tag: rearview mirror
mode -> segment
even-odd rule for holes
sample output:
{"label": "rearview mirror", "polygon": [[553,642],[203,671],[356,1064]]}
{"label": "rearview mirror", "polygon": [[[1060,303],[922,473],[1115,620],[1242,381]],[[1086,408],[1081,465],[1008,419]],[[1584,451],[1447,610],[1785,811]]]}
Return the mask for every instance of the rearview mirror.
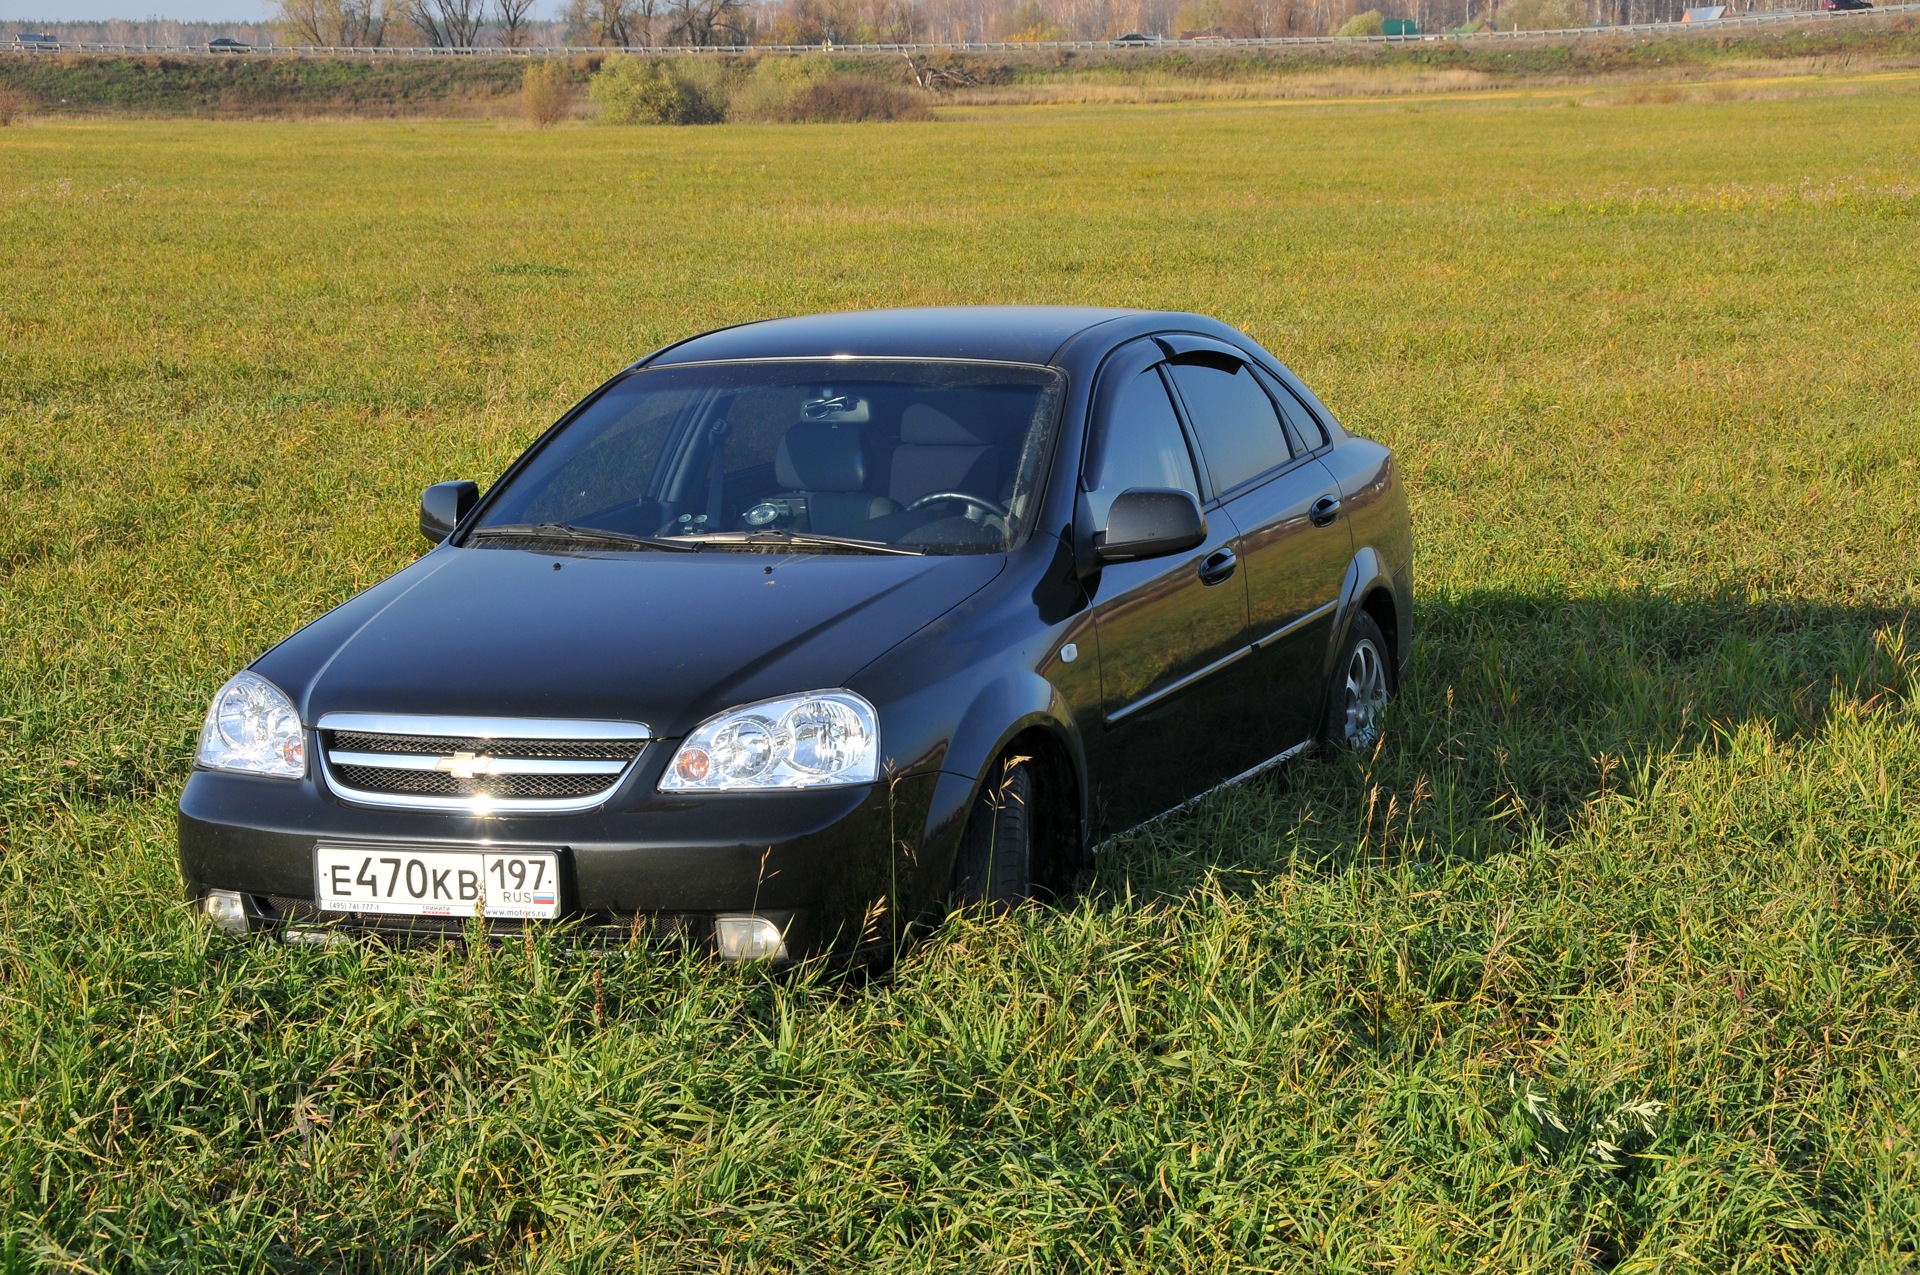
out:
{"label": "rearview mirror", "polygon": [[1128,489],[1115,498],[1107,514],[1105,527],[1094,534],[1093,545],[1097,560],[1107,563],[1150,559],[1192,549],[1206,540],[1206,522],[1196,500],[1186,491],[1171,489]]}
{"label": "rearview mirror", "polygon": [[480,491],[473,481],[460,480],[437,483],[425,489],[420,502],[419,529],[428,540],[437,544],[445,540],[461,520],[476,504]]}

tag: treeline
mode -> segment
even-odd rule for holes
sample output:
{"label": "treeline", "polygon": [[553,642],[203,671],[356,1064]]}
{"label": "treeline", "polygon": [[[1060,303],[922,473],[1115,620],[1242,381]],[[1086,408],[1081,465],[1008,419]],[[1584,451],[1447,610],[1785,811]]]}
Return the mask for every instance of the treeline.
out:
{"label": "treeline", "polygon": [[0,43],[10,43],[18,33],[48,33],[65,43],[141,44],[174,47],[198,45],[217,38],[228,38],[251,44],[268,42],[275,36],[272,26],[263,22],[210,22],[151,18],[139,21],[122,19],[87,21],[66,20],[47,22],[19,20],[0,20]]}
{"label": "treeline", "polygon": [[[1424,32],[1488,29],[1560,29],[1678,19],[1695,0],[761,0],[569,0],[561,35],[566,43],[629,47],[731,44],[822,45],[1110,40],[1132,32],[1175,39],[1203,36],[1250,38],[1335,34],[1362,13],[1412,20]],[[386,0],[409,8],[505,5],[517,0]],[[1819,8],[1822,0],[1735,0],[1734,8]],[[378,5],[383,0],[288,0],[293,3]],[[504,18],[493,25],[504,32]]]}
{"label": "treeline", "polygon": [[927,104],[1030,91],[1041,101],[1050,85],[1071,94],[1086,86],[1281,84],[1294,75],[1321,76],[1331,70],[1476,72],[1487,85],[1706,78],[1722,65],[1750,69],[1754,61],[1826,59],[1857,68],[1912,66],[1920,56],[1920,21],[1890,14],[1880,21],[1740,27],[1705,38],[1687,35],[1486,41],[1335,42],[1293,46],[1169,45],[1153,53],[1136,50],[948,52],[908,59],[884,53],[736,54],[671,58],[620,58],[593,52],[532,61],[499,57],[389,58],[50,54],[0,57],[0,107],[24,116],[93,114],[249,118],[337,115],[364,117],[500,117],[525,110],[526,76],[535,69],[548,74],[553,120],[590,112],[600,118],[787,120],[899,118],[916,113],[900,92]]}
{"label": "treeline", "polygon": [[[1174,39],[1207,36],[1249,38],[1356,33],[1370,29],[1362,15],[1413,20],[1422,33],[1484,29],[1557,29],[1677,19],[1694,0],[756,0],[568,0],[558,19],[533,14],[536,0],[277,0],[275,17],[267,23],[98,22],[0,23],[0,39],[26,30],[51,32],[66,40],[120,43],[194,44],[222,36],[250,43],[338,46],[518,47],[563,45],[625,47],[1015,42],[1111,39],[1134,32]],[[1821,0],[1768,0],[1763,7],[1817,9]],[[1760,6],[1736,0],[1735,10]]]}
{"label": "treeline", "polygon": [[[1109,40],[1133,32],[1177,40],[1197,36],[1258,38],[1336,34],[1362,13],[1412,20],[1424,32],[1488,29],[1561,29],[1677,19],[1695,0],[760,0],[569,0],[560,36],[566,43],[626,47],[736,45],[825,45]],[[300,6],[394,6],[406,29],[432,43],[435,31],[478,21],[477,31],[499,33],[501,43],[513,43],[515,31],[505,7],[529,0],[281,0]],[[1735,0],[1734,8],[1818,8],[1822,0]]]}
{"label": "treeline", "polygon": [[[1422,32],[1481,29],[1549,29],[1677,19],[1693,0],[771,0],[753,11],[757,39],[774,44],[1103,40],[1134,32],[1174,39],[1207,36],[1253,38],[1336,34],[1362,13],[1413,20]],[[575,0],[589,6],[642,4],[647,0]],[[1818,0],[1788,0],[1765,7],[1816,7]]]}

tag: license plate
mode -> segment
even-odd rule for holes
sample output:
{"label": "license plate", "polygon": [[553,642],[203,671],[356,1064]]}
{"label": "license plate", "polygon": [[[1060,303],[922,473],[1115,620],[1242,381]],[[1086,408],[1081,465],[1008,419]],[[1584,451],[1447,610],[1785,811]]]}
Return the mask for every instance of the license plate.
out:
{"label": "license plate", "polygon": [[467,851],[409,848],[330,845],[315,846],[317,904],[324,911],[448,917],[554,918],[559,911],[558,858],[554,852],[480,849]]}

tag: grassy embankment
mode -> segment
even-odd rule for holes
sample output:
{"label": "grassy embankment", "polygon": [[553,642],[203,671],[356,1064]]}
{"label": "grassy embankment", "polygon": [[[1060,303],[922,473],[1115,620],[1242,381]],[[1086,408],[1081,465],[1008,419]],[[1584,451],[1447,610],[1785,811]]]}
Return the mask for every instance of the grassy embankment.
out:
{"label": "grassy embankment", "polygon": [[[1910,1271],[1920,1223],[1920,663],[1915,654],[1920,163],[1911,83],[1849,98],[1569,109],[1524,103],[1076,110],[885,127],[523,132],[486,124],[49,124],[0,137],[0,1269],[670,1270],[821,1269]],[[494,473],[574,395],[652,344],[718,322],[819,308],[960,301],[1103,302],[1206,310],[1243,326],[1296,366],[1353,426],[1401,449],[1419,520],[1421,597],[1414,674],[1376,757],[1302,763],[1114,847],[1072,902],[950,929],[869,988],[556,948],[311,951],[214,937],[178,903],[170,817],[207,695],[262,647],[415,555],[414,499],[428,480]]]}
{"label": "grassy embankment", "polygon": [[[1507,87],[1609,86],[1787,76],[1802,78],[1801,90],[1844,91],[1846,87],[1810,77],[1920,66],[1920,22],[1898,14],[1886,18],[1634,37],[1602,34],[1572,38],[1236,49],[1183,46],[1133,50],[1001,52],[921,58],[965,76],[933,99],[938,103],[977,105],[1424,94]],[[0,91],[12,88],[33,112],[44,115],[466,117],[515,114],[524,61],[503,58],[379,60],[345,58],[108,56],[0,56]],[[846,55],[830,59],[840,71],[895,84],[906,82],[902,58]],[[572,74],[582,87],[594,58],[583,58]]]}

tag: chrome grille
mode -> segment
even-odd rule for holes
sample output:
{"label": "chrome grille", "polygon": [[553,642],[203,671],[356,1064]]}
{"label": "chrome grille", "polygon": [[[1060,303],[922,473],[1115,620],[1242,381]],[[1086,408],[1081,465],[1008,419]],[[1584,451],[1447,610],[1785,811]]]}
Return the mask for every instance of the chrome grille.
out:
{"label": "chrome grille", "polygon": [[338,750],[406,754],[450,754],[463,751],[518,758],[559,758],[631,761],[644,748],[645,740],[486,739],[475,737],[404,735],[382,735],[365,732],[336,730],[329,732],[329,746]]}
{"label": "chrome grille", "polygon": [[539,798],[563,798],[584,797],[609,789],[618,778],[618,774],[566,775],[494,775],[465,779],[444,772],[387,769],[335,763],[332,769],[343,785],[365,791],[423,794],[456,797]]}
{"label": "chrome grille", "polygon": [[349,802],[390,807],[468,812],[558,812],[588,809],[606,800],[639,758],[651,736],[648,728],[638,723],[354,714],[328,714],[319,721],[322,763],[331,789]]}

